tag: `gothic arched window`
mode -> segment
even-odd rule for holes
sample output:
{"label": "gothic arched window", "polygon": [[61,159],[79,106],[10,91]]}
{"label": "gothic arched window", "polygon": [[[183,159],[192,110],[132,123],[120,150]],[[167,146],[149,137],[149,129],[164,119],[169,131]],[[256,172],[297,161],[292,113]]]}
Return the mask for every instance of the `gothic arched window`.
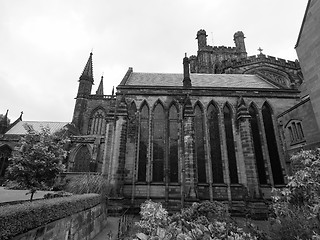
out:
{"label": "gothic arched window", "polygon": [[158,103],[155,108],[153,114],[153,166],[152,177],[153,175],[152,181],[155,182],[163,182],[164,178],[164,169],[165,147],[165,141],[164,143],[165,137],[165,115],[163,106],[159,103]]}
{"label": "gothic arched window", "polygon": [[227,151],[228,157],[229,169],[230,179],[231,183],[238,183],[238,178],[237,167],[235,151],[234,139],[233,135],[232,118],[232,112],[230,108],[230,106],[226,105],[225,106],[223,110],[224,114],[224,120],[226,139]]}
{"label": "gothic arched window", "polygon": [[130,142],[134,142],[136,138],[137,128],[137,121],[136,114],[137,110],[136,106],[134,102],[132,102],[130,106],[129,104],[128,111],[128,118],[129,122],[128,127],[128,138],[132,141]]}
{"label": "gothic arched window", "polygon": [[250,123],[251,127],[252,137],[253,141],[254,151],[256,162],[257,169],[258,173],[259,183],[262,184],[267,184],[267,179],[265,170],[264,161],[262,150],[262,146],[260,137],[259,128],[258,113],[256,109],[251,105],[249,108],[249,113],[251,117]]}
{"label": "gothic arched window", "polygon": [[264,125],[266,138],[270,161],[272,173],[273,175],[274,184],[282,184],[284,183],[281,164],[280,161],[278,150],[273,124],[271,108],[270,107],[267,103],[265,103],[262,108],[263,121]]}
{"label": "gothic arched window", "polygon": [[105,111],[102,109],[98,109],[94,111],[91,116],[89,122],[88,134],[97,135],[101,135],[105,134],[106,121],[105,118]]}
{"label": "gothic arched window", "polygon": [[220,138],[219,123],[219,113],[218,109],[215,105],[211,104],[210,104],[208,108],[208,120],[209,138],[210,148],[211,158],[213,179],[213,183],[222,183],[224,182],[223,175],[223,170],[221,152]]}
{"label": "gothic arched window", "polygon": [[75,157],[74,164],[73,172],[95,172],[95,170],[96,170],[93,162],[92,161],[91,155],[87,146],[81,146],[79,150],[77,152]]}
{"label": "gothic arched window", "polygon": [[286,127],[288,129],[290,138],[290,145],[293,145],[298,144],[305,141],[304,132],[303,134],[302,124],[300,120],[290,120]]}
{"label": "gothic arched window", "polygon": [[146,175],[147,155],[148,151],[149,133],[149,109],[147,105],[146,104],[142,107],[140,115],[140,134],[139,149],[138,170],[138,181],[145,182],[146,180]]}
{"label": "gothic arched window", "polygon": [[199,183],[205,183],[207,182],[206,177],[206,168],[205,157],[204,140],[204,136],[203,115],[202,111],[199,105],[196,105],[195,110],[195,119],[194,123],[195,137],[195,155],[197,164],[198,180]]}
{"label": "gothic arched window", "polygon": [[178,126],[179,128],[178,121],[178,116],[177,109],[173,104],[170,108],[169,113],[169,168],[170,172],[169,177],[169,182],[177,183],[179,178],[178,165]]}

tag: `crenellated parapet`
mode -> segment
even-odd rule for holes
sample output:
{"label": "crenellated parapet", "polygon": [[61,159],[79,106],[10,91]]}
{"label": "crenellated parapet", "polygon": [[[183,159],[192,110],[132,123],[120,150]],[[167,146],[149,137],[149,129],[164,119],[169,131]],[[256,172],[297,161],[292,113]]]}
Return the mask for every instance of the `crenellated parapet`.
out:
{"label": "crenellated parapet", "polygon": [[263,63],[268,63],[279,66],[292,69],[300,69],[300,65],[298,61],[291,61],[262,54],[258,54],[260,55],[255,55],[244,58],[237,59],[227,60],[222,61],[222,67],[224,68],[228,68],[230,67],[235,68],[250,64]]}

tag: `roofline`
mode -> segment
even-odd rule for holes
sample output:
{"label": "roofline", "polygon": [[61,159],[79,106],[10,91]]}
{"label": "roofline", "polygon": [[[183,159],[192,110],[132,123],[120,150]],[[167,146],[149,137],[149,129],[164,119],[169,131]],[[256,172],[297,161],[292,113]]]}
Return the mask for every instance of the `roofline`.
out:
{"label": "roofline", "polygon": [[[218,90],[233,91],[263,91],[267,92],[269,91],[284,92],[288,92],[299,93],[300,91],[296,89],[289,89],[269,88],[246,88],[226,87],[207,87],[209,86],[198,87],[192,86],[189,90],[215,90],[220,91]],[[149,89],[157,89],[180,90],[185,90],[185,87],[181,86],[161,86],[141,85],[118,85],[117,89],[142,89],[140,88]]]}
{"label": "roofline", "polygon": [[304,15],[300,29],[296,44],[294,48],[296,49],[298,47],[300,40],[301,36],[304,26],[307,14],[310,6],[311,0],[308,0],[308,1]]}
{"label": "roofline", "polygon": [[310,101],[310,96],[307,96],[298,103],[292,107],[281,113],[276,117],[279,118],[290,112],[295,109],[307,102]]}
{"label": "roofline", "polygon": [[131,67],[130,66],[126,73],[121,82],[119,85],[125,85],[126,84],[128,79],[129,79],[130,76],[133,71],[133,68]]}

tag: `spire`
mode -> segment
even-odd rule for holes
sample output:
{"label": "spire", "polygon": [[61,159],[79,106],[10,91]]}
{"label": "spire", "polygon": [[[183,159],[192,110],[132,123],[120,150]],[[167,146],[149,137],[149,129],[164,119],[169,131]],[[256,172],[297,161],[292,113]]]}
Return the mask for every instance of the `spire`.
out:
{"label": "spire", "polygon": [[112,94],[110,95],[114,96],[114,85],[112,89]]}
{"label": "spire", "polygon": [[97,90],[96,93],[96,95],[104,95],[103,86],[103,76],[101,76],[101,80]]}
{"label": "spire", "polygon": [[84,69],[81,76],[80,75],[80,80],[87,80],[92,82],[94,81],[93,78],[93,70],[92,57],[93,53],[91,51],[90,56]]}

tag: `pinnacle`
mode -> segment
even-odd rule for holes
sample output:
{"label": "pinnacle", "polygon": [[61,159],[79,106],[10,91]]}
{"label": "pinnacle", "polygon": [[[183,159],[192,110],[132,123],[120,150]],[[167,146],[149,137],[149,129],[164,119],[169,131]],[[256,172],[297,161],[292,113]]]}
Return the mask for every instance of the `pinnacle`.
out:
{"label": "pinnacle", "polygon": [[84,69],[81,76],[80,75],[80,80],[88,80],[93,82],[93,72],[92,55],[93,55],[91,51],[90,56]]}
{"label": "pinnacle", "polygon": [[103,76],[101,76],[101,80],[99,84],[98,88],[96,92],[96,95],[104,95],[103,86]]}

